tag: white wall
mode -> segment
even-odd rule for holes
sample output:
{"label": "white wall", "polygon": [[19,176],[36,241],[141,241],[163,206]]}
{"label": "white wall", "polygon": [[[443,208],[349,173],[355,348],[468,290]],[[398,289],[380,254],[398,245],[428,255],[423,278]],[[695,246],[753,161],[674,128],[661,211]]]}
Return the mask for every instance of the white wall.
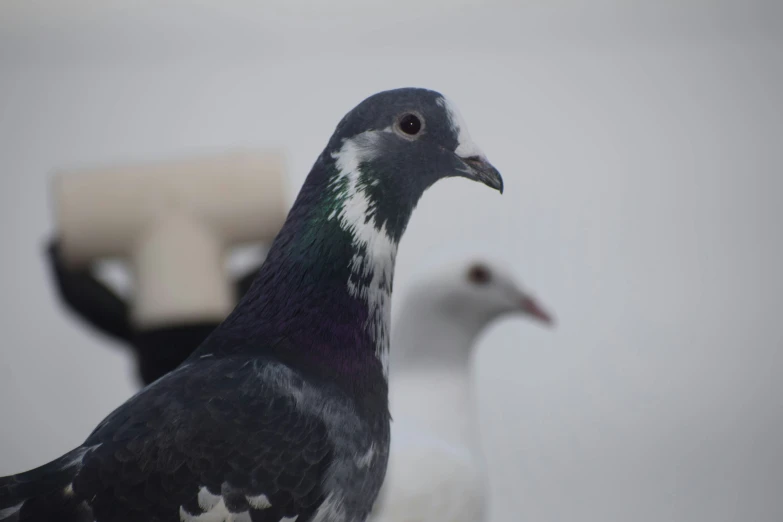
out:
{"label": "white wall", "polygon": [[290,157],[290,196],[294,194],[339,118],[362,98],[376,91],[410,84],[442,90],[459,104],[474,137],[505,176],[507,191],[502,197],[462,180],[443,181],[424,196],[400,249],[396,292],[444,258],[484,252],[505,259],[558,315],[554,333],[512,320],[496,325],[482,340],[478,360],[481,415],[492,474],[494,520],[777,521],[783,519],[783,355],[783,325],[777,317],[783,303],[782,171],[783,167],[783,10],[777,2],[657,4],[601,1],[587,6],[570,2],[458,9],[432,3],[416,10],[409,1],[382,8],[347,2],[313,16],[302,1],[269,11],[244,1],[180,11],[175,4],[125,11],[84,1],[84,10],[53,10],[48,16],[13,1],[0,33],[0,322],[0,476],[37,466],[79,444],[99,420],[135,390],[130,361],[63,313],[53,295],[42,255],[43,241],[52,229],[48,193],[52,169],[115,161],[162,158],[241,145],[285,145]]}

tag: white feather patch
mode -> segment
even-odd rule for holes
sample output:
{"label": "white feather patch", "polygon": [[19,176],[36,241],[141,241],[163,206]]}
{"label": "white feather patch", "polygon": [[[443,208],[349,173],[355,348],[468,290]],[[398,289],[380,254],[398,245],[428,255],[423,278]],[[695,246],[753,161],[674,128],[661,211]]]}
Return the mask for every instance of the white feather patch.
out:
{"label": "white feather patch", "polygon": [[345,520],[345,512],[341,500],[336,498],[334,492],[331,492],[326,498],[314,515],[313,522],[331,522]]}
{"label": "white feather patch", "polygon": [[219,495],[211,494],[206,487],[202,487],[199,491],[198,496],[198,502],[200,507],[205,511],[211,511],[218,503],[222,502],[222,497]]}
{"label": "white feather patch", "polygon": [[181,522],[251,522],[250,513],[246,511],[235,513],[230,512],[225,504],[223,497],[219,495],[212,494],[205,486],[199,489],[198,498],[198,503],[204,513],[194,515],[188,512],[181,505],[180,510],[180,518]]}
{"label": "white feather patch", "polygon": [[360,164],[373,158],[375,137],[386,130],[365,133],[355,138],[345,140],[340,150],[331,155],[336,161],[338,176],[332,183],[341,183],[347,179],[346,197],[340,210],[330,215],[329,219],[337,218],[342,228],[352,234],[357,253],[350,263],[351,272],[361,280],[372,274],[369,284],[354,284],[350,279],[347,283],[349,294],[363,299],[367,303],[369,314],[367,328],[376,345],[376,353],[381,361],[385,375],[388,375],[390,304],[391,296],[387,286],[392,280],[398,245],[391,237],[383,224],[380,229],[376,228],[374,221],[366,219],[371,211],[368,196],[359,185],[360,172]]}
{"label": "white feather patch", "polygon": [[368,450],[365,454],[360,456],[356,458],[356,465],[360,468],[364,468],[368,467],[371,463],[374,457],[375,453],[375,447],[374,443],[370,445]]}
{"label": "white feather patch", "polygon": [[458,147],[454,152],[461,158],[465,158],[477,156],[481,158],[486,158],[483,152],[472,139],[468,131],[464,120],[456,105],[446,98],[442,97],[436,102],[445,109],[448,115],[453,132],[457,135]]}
{"label": "white feather patch", "polygon": [[266,509],[272,506],[267,496],[263,494],[256,496],[247,496],[246,498],[249,504],[255,509],[259,510]]}

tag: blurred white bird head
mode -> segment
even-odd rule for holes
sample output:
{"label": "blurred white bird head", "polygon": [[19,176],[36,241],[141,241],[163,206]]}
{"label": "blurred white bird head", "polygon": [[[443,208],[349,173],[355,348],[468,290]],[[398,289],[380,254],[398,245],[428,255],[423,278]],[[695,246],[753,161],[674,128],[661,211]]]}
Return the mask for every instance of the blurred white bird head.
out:
{"label": "blurred white bird head", "polygon": [[392,358],[399,360],[420,363],[432,356],[436,365],[448,359],[464,361],[470,354],[474,341],[489,324],[502,317],[516,316],[529,318],[548,326],[554,325],[554,317],[529,290],[522,286],[502,263],[475,259],[470,262],[454,263],[444,266],[413,284],[400,303],[400,313],[394,324],[392,343]]}
{"label": "blurred white bird head", "polygon": [[481,327],[500,317],[513,314],[522,315],[549,325],[553,323],[553,317],[539,302],[532,293],[520,284],[507,269],[497,262],[492,263],[484,260],[475,260],[469,263],[458,265],[445,272],[444,276],[435,280],[436,284],[429,288],[433,292],[434,302],[442,312],[456,320],[476,324]]}

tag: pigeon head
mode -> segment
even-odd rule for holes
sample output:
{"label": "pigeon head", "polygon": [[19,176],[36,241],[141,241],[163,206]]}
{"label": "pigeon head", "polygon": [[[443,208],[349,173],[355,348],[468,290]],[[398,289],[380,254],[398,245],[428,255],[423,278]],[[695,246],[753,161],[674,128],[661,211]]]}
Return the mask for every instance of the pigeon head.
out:
{"label": "pigeon head", "polygon": [[394,358],[404,365],[419,365],[428,360],[439,366],[450,360],[462,365],[468,361],[475,340],[488,325],[499,318],[511,316],[525,317],[548,326],[554,324],[554,318],[525,287],[520,284],[502,264],[476,260],[469,263],[460,263],[442,268],[437,274],[417,284],[402,302],[401,314],[396,323],[399,327],[394,331]]}
{"label": "pigeon head", "polygon": [[375,229],[382,230],[395,241],[399,241],[412,211],[420,197],[427,188],[440,179],[448,177],[462,177],[481,182],[501,192],[503,188],[503,179],[470,136],[464,121],[455,105],[439,93],[424,89],[404,88],[379,93],[368,98],[347,114],[338,125],[325,151],[324,162],[333,161],[337,176],[335,183],[340,185],[350,200],[351,212],[359,212],[372,222]]}
{"label": "pigeon head", "polygon": [[503,179],[474,142],[455,106],[438,92],[416,88],[403,88],[371,95],[343,117],[310,172],[253,285],[216,335],[232,335],[261,340],[255,345],[268,344],[296,354],[292,364],[306,365],[333,378],[345,378],[355,383],[367,383],[374,369],[386,374],[389,342],[391,292],[397,248],[414,208],[425,190],[441,178],[461,177],[480,182],[502,192]]}

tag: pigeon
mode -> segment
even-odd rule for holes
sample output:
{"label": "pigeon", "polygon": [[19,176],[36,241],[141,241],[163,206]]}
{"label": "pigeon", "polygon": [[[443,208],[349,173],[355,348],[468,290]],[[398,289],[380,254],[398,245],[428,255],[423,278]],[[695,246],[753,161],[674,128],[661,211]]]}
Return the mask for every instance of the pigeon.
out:
{"label": "pigeon", "polygon": [[470,137],[455,105],[437,92],[418,88],[403,88],[378,93],[364,100],[342,119],[308,175],[253,284],[234,309],[181,366],[139,391],[100,423],[82,445],[38,469],[0,479],[0,520],[48,522],[248,522],[252,521],[357,522],[367,518],[385,476],[390,438],[388,379],[391,297],[396,250],[414,208],[426,188],[442,178],[461,177],[481,182],[503,193],[503,179]]}
{"label": "pigeon", "polygon": [[[95,276],[90,269],[68,267],[63,258],[60,239],[54,238],[48,242],[46,253],[53,279],[60,299],[72,312],[95,330],[120,343],[129,346],[133,352],[137,363],[137,374],[144,385],[149,384],[179,366],[204,340],[218,326],[220,321],[206,320],[141,329],[134,326],[131,320],[129,306],[125,300]],[[258,266],[236,279],[234,284],[237,297],[241,298],[248,290],[255,278]]]}
{"label": "pigeon", "polygon": [[469,264],[461,263],[439,270],[438,274],[423,281],[403,301],[392,332],[393,347],[390,376],[390,407],[393,418],[391,450],[387,476],[370,519],[374,522],[429,522],[434,520],[456,522],[478,522],[486,518],[486,478],[478,437],[478,421],[473,402],[474,396],[470,369],[473,349],[477,338],[487,326],[499,317],[517,314],[550,324],[553,318],[529,292],[517,285],[509,273],[497,264],[480,261]]}

